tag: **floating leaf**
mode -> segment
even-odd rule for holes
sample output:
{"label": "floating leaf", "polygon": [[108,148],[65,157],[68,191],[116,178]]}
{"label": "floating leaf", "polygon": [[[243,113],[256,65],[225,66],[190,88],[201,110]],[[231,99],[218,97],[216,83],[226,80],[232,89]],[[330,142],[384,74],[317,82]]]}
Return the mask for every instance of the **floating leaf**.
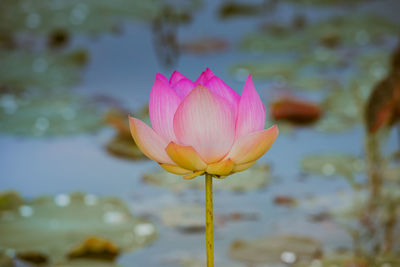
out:
{"label": "floating leaf", "polygon": [[336,90],[332,90],[329,95],[325,98],[321,104],[324,108],[324,117],[317,125],[317,130],[328,132],[336,131],[340,131],[347,130],[353,127],[358,123],[361,122],[361,117],[359,113],[359,108],[358,104],[351,91],[353,89],[347,89],[337,88]]}
{"label": "floating leaf", "polygon": [[116,198],[104,197],[99,198],[93,195],[85,195],[76,193],[70,195],[62,194],[51,197],[41,197],[30,202],[26,202],[17,209],[0,212],[0,248],[14,250],[18,253],[39,253],[48,257],[55,263],[65,262],[67,255],[85,241],[90,235],[113,242],[121,251],[130,251],[145,246],[156,237],[155,226],[143,219],[133,217],[123,202]]}
{"label": "floating leaf", "polygon": [[161,7],[161,1],[156,0],[140,1],[118,0],[111,2],[106,0],[90,1],[86,0],[56,1],[46,0],[34,4],[27,0],[20,0],[16,1],[4,0],[0,6],[0,30],[7,32],[25,33],[27,32],[48,33],[58,29],[67,29],[71,31],[85,33],[94,34],[113,30],[117,22],[122,22],[123,19],[132,19],[151,20],[157,15]]}
{"label": "floating leaf", "polygon": [[202,205],[196,204],[186,204],[175,207],[167,208],[162,212],[162,220],[163,224],[170,227],[174,227],[186,232],[196,232],[205,230],[205,209]]}
{"label": "floating leaf", "polygon": [[237,240],[232,243],[229,250],[229,255],[233,258],[247,264],[275,264],[284,263],[289,264],[310,262],[314,259],[319,257],[322,252],[320,243],[308,237],[296,236],[286,235],[288,236],[283,236],[267,237],[252,241],[247,241]]}
{"label": "floating leaf", "polygon": [[345,5],[356,4],[362,2],[366,2],[370,0],[368,0],[326,0],[288,0],[297,4],[316,5],[322,5],[320,6],[330,5],[335,6],[345,4]]}
{"label": "floating leaf", "polygon": [[285,121],[289,122],[293,124],[304,125],[314,123],[322,116],[322,112],[318,105],[314,103],[307,101],[297,99],[293,98],[283,98],[272,102],[270,112],[272,118],[276,121]]}
{"label": "floating leaf", "polygon": [[182,51],[197,54],[204,54],[216,52],[220,52],[226,50],[228,46],[228,42],[226,40],[216,37],[205,37],[196,40],[186,41],[185,42],[180,44],[180,48]]}
{"label": "floating leaf", "polygon": [[74,260],[63,263],[57,264],[52,265],[55,267],[123,267],[121,266],[111,262],[95,260]]}
{"label": "floating leaf", "polygon": [[359,158],[351,155],[329,154],[321,155],[312,155],[304,157],[301,162],[301,166],[303,170],[314,174],[326,176],[342,176],[349,180],[349,181],[353,181],[355,174],[363,171],[365,167],[364,166],[364,162]]}
{"label": "floating leaf", "polygon": [[86,132],[92,132],[99,129],[102,125],[101,119],[102,109],[97,103],[78,95],[59,93],[52,93],[27,95],[22,97],[17,97],[11,94],[5,94],[0,96],[0,131],[11,134],[36,137],[68,135]]}
{"label": "floating leaf", "polygon": [[[231,175],[225,179],[214,179],[214,190],[227,190],[237,192],[256,190],[267,185],[270,180],[271,175],[269,166],[265,164],[257,164],[248,170]],[[174,175],[163,170],[159,170],[154,172],[145,174],[143,177],[144,182],[157,186],[168,188],[176,192],[180,192],[188,188],[197,189],[205,189],[204,181],[201,177],[191,180],[183,180],[181,176]]]}
{"label": "floating leaf", "polygon": [[[105,115],[105,119],[106,123],[112,126],[117,132],[114,138],[108,142],[106,146],[106,150],[112,155],[118,157],[126,159],[136,160],[141,159],[147,159],[137,146],[131,135],[127,118],[130,113],[119,110],[109,110]],[[148,109],[146,108],[141,111],[134,116],[139,118],[146,122],[149,121]]]}
{"label": "floating leaf", "polygon": [[0,56],[2,59],[0,63],[0,87],[20,88],[25,89],[29,88],[50,89],[65,87],[76,84],[80,80],[82,68],[87,61],[88,56],[84,50],[77,50],[77,51],[66,53],[44,52],[26,52],[20,51],[16,52],[4,51],[0,51]]}
{"label": "floating leaf", "polygon": [[21,196],[17,192],[13,191],[7,191],[9,192],[0,193],[0,211],[11,210],[15,209],[22,205],[24,201],[23,200]]}
{"label": "floating leaf", "polygon": [[296,66],[293,62],[272,62],[264,63],[254,62],[256,63],[251,63],[234,65],[231,69],[231,72],[236,76],[243,76],[243,74],[251,73],[252,76],[256,78],[266,78],[273,79],[273,78],[281,80],[286,80],[291,78],[295,70]]}
{"label": "floating leaf", "polygon": [[376,85],[368,99],[365,109],[365,118],[367,130],[371,133],[374,133],[384,126],[388,126],[392,125],[400,119],[400,77],[396,76],[392,76],[385,79],[381,81]]}
{"label": "floating leaf", "polygon": [[86,239],[83,243],[78,246],[74,248],[69,252],[68,257],[72,259],[81,258],[90,258],[110,260],[114,260],[118,256],[120,252],[118,247],[113,243],[105,239],[92,236]]}

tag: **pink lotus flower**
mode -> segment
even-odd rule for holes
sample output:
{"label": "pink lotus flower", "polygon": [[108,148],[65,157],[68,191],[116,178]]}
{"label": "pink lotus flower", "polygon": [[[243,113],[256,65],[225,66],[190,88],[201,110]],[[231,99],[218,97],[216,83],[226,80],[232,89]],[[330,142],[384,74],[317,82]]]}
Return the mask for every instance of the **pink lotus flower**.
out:
{"label": "pink lotus flower", "polygon": [[146,156],[157,162],[167,171],[176,174],[182,175],[186,174],[185,178],[190,179],[206,173],[219,177],[245,170],[252,166],[261,156],[267,152],[278,135],[278,129],[276,125],[264,130],[265,118],[265,108],[256,91],[250,75],[248,77],[242,95],[238,94],[207,68],[194,83],[176,70],[172,75],[169,80],[161,74],[157,74],[149,97],[149,110],[152,129],[140,120],[130,117],[130,130],[137,145]]}

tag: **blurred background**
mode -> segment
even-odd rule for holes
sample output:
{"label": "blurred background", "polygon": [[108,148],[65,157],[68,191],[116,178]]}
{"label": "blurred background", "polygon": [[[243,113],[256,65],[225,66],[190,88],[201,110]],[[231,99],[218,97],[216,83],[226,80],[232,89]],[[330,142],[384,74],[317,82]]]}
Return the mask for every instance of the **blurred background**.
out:
{"label": "blurred background", "polygon": [[155,163],[145,159],[132,140],[127,124],[127,115],[131,114],[148,122],[147,101],[156,72],[169,76],[176,69],[194,81],[207,66],[240,94],[250,72],[267,109],[267,127],[277,122],[281,134],[271,149],[252,169],[215,182],[214,204],[216,266],[299,266],[400,267],[400,58],[400,2],[396,0],[302,0],[230,1],[194,0],[96,0],[0,0],[0,266],[89,266],[192,267],[205,266],[204,201],[203,181],[201,177],[188,181],[165,172]]}

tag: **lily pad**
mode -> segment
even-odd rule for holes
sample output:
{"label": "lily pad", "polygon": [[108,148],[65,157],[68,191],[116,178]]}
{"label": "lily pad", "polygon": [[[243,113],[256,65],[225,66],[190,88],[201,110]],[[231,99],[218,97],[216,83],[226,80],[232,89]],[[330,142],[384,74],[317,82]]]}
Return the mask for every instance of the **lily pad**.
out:
{"label": "lily pad", "polygon": [[19,88],[27,89],[28,88],[51,89],[65,87],[76,84],[80,79],[83,65],[87,62],[88,56],[84,50],[77,50],[77,51],[65,53],[45,52],[24,52],[20,51],[16,52],[4,51],[0,52],[0,56],[2,60],[0,64],[0,86],[4,86],[18,89]]}
{"label": "lily pad", "polygon": [[[256,164],[248,170],[231,175],[224,179],[214,179],[213,185],[215,190],[225,190],[237,192],[249,191],[259,189],[267,185],[271,178],[269,165],[265,164]],[[202,177],[198,177],[192,180],[183,180],[181,176],[169,173],[163,170],[159,170],[143,175],[143,181],[149,184],[170,189],[176,192],[180,192],[186,189],[204,189],[205,187],[204,179]]]}
{"label": "lily pad", "polygon": [[103,261],[95,260],[74,260],[59,264],[52,265],[55,267],[123,267],[120,265],[118,265],[112,262]]}
{"label": "lily pad", "polygon": [[66,261],[68,254],[82,244],[88,237],[93,236],[113,242],[122,252],[134,250],[145,246],[156,238],[155,226],[146,220],[132,216],[129,210],[120,199],[109,197],[97,197],[93,195],[87,195],[75,193],[70,195],[62,194],[51,197],[40,197],[30,202],[26,202],[14,210],[0,212],[0,249],[11,249],[19,253],[33,252],[40,253],[49,257],[53,263],[62,263]]}
{"label": "lily pad", "polygon": [[[114,138],[108,142],[105,148],[113,156],[125,159],[133,160],[146,159],[145,155],[141,151],[137,146],[131,135],[127,118],[130,113],[125,111],[119,110],[111,110],[106,113],[104,117],[107,124],[113,127],[117,132]],[[147,107],[136,113],[135,112],[135,117],[141,119],[146,122],[149,122],[148,108]]]}
{"label": "lily pad", "polygon": [[324,107],[324,116],[322,120],[316,125],[316,129],[323,132],[338,132],[350,129],[362,121],[362,116],[360,115],[359,104],[356,99],[353,93],[352,89],[337,88],[336,90],[332,90],[329,94],[323,101],[321,105]]}
{"label": "lily pad", "polygon": [[290,79],[293,75],[297,65],[292,62],[288,61],[282,62],[284,61],[278,61],[276,62],[270,62],[266,63],[254,62],[242,64],[238,64],[231,67],[231,73],[235,76],[242,76],[245,74],[251,73],[253,77],[258,78],[262,78],[275,79],[283,81]]}
{"label": "lily pad", "polygon": [[171,227],[177,228],[183,231],[188,232],[196,232],[205,230],[205,209],[203,205],[197,204],[186,204],[176,207],[166,208],[162,213],[161,218],[164,225]]}
{"label": "lily pad", "polygon": [[309,262],[318,257],[322,254],[321,244],[319,242],[308,237],[287,235],[288,236],[283,236],[267,237],[252,241],[237,240],[232,243],[229,250],[229,254],[232,258],[248,264],[289,264]]}
{"label": "lily pad", "polygon": [[2,2],[0,10],[0,29],[6,32],[10,32],[24,33],[28,32],[47,33],[57,29],[67,29],[73,31],[93,34],[113,30],[117,22],[121,22],[124,19],[139,19],[148,21],[154,18],[158,13],[161,7],[161,1],[157,0],[141,1],[118,0],[111,3],[105,0],[94,1],[96,2],[86,0],[82,1],[77,0],[69,1],[62,0],[58,1],[45,0],[34,4],[28,0],[10,1],[7,0]]}
{"label": "lily pad", "polygon": [[301,166],[304,171],[319,175],[328,176],[342,176],[352,182],[354,179],[354,175],[363,171],[365,167],[363,160],[355,156],[350,155],[330,154],[324,154],[320,155],[312,155],[304,157],[301,162]]}
{"label": "lily pad", "polygon": [[362,2],[366,2],[370,0],[367,0],[325,0],[288,0],[297,4],[315,5],[318,6],[328,6],[347,5],[356,4]]}
{"label": "lily pad", "polygon": [[0,131],[5,133],[26,136],[33,136],[38,137],[68,135],[86,132],[92,132],[99,129],[102,125],[101,117],[102,109],[100,105],[82,96],[59,92],[58,95],[55,91],[54,93],[40,94],[34,93],[21,97],[17,97],[11,94],[0,95]]}

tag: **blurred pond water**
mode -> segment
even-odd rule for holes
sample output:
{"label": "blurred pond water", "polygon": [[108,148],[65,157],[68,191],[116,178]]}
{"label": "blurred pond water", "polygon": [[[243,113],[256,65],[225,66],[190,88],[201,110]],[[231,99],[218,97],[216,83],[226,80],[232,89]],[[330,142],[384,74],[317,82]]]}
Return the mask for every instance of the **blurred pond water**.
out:
{"label": "blurred pond water", "polygon": [[[0,108],[0,147],[1,191],[17,191],[25,200],[17,203],[18,212],[30,216],[31,210],[44,195],[56,200],[70,199],[68,193],[79,192],[98,198],[112,196],[122,199],[134,216],[131,221],[144,220],[145,226],[136,232],[151,235],[152,242],[143,241],[143,248],[130,252],[116,233],[113,241],[124,249],[116,261],[123,266],[204,266],[203,195],[201,177],[189,181],[163,173],[154,162],[143,160],[126,128],[127,113],[147,118],[145,108],[156,71],[169,76],[175,68],[194,81],[207,66],[240,94],[248,71],[255,77],[256,86],[267,108],[278,122],[281,134],[269,152],[259,161],[260,165],[240,175],[217,182],[214,200],[216,224],[215,233],[216,266],[340,266],[400,266],[400,241],[399,222],[400,205],[399,126],[387,126],[399,117],[400,51],[392,60],[400,32],[399,2],[395,0],[375,1],[356,1],[348,5],[333,4],[331,0],[273,1],[236,2],[222,1],[172,1],[167,5],[155,0],[144,4],[120,0],[113,6],[102,0],[97,4],[75,1],[70,6],[56,0],[42,16],[28,1],[21,1],[21,12],[11,0],[0,4],[3,11],[25,20],[25,24],[10,16],[2,15],[0,30]],[[376,84],[385,77],[394,81],[385,97],[367,98]],[[0,200],[0,233],[12,232],[2,205],[4,196]],[[75,224],[45,205],[46,216],[59,216],[68,228]],[[0,243],[0,250],[20,247],[5,238]],[[373,110],[366,121],[373,126],[365,128],[364,112],[368,107]],[[15,233],[23,233],[31,223],[21,223],[21,228],[12,228]],[[285,107],[287,97],[298,106]],[[111,208],[111,224],[119,215]],[[120,17],[119,23],[114,23],[114,16]],[[275,122],[269,117],[267,126]],[[70,16],[64,18],[64,9]]]}

